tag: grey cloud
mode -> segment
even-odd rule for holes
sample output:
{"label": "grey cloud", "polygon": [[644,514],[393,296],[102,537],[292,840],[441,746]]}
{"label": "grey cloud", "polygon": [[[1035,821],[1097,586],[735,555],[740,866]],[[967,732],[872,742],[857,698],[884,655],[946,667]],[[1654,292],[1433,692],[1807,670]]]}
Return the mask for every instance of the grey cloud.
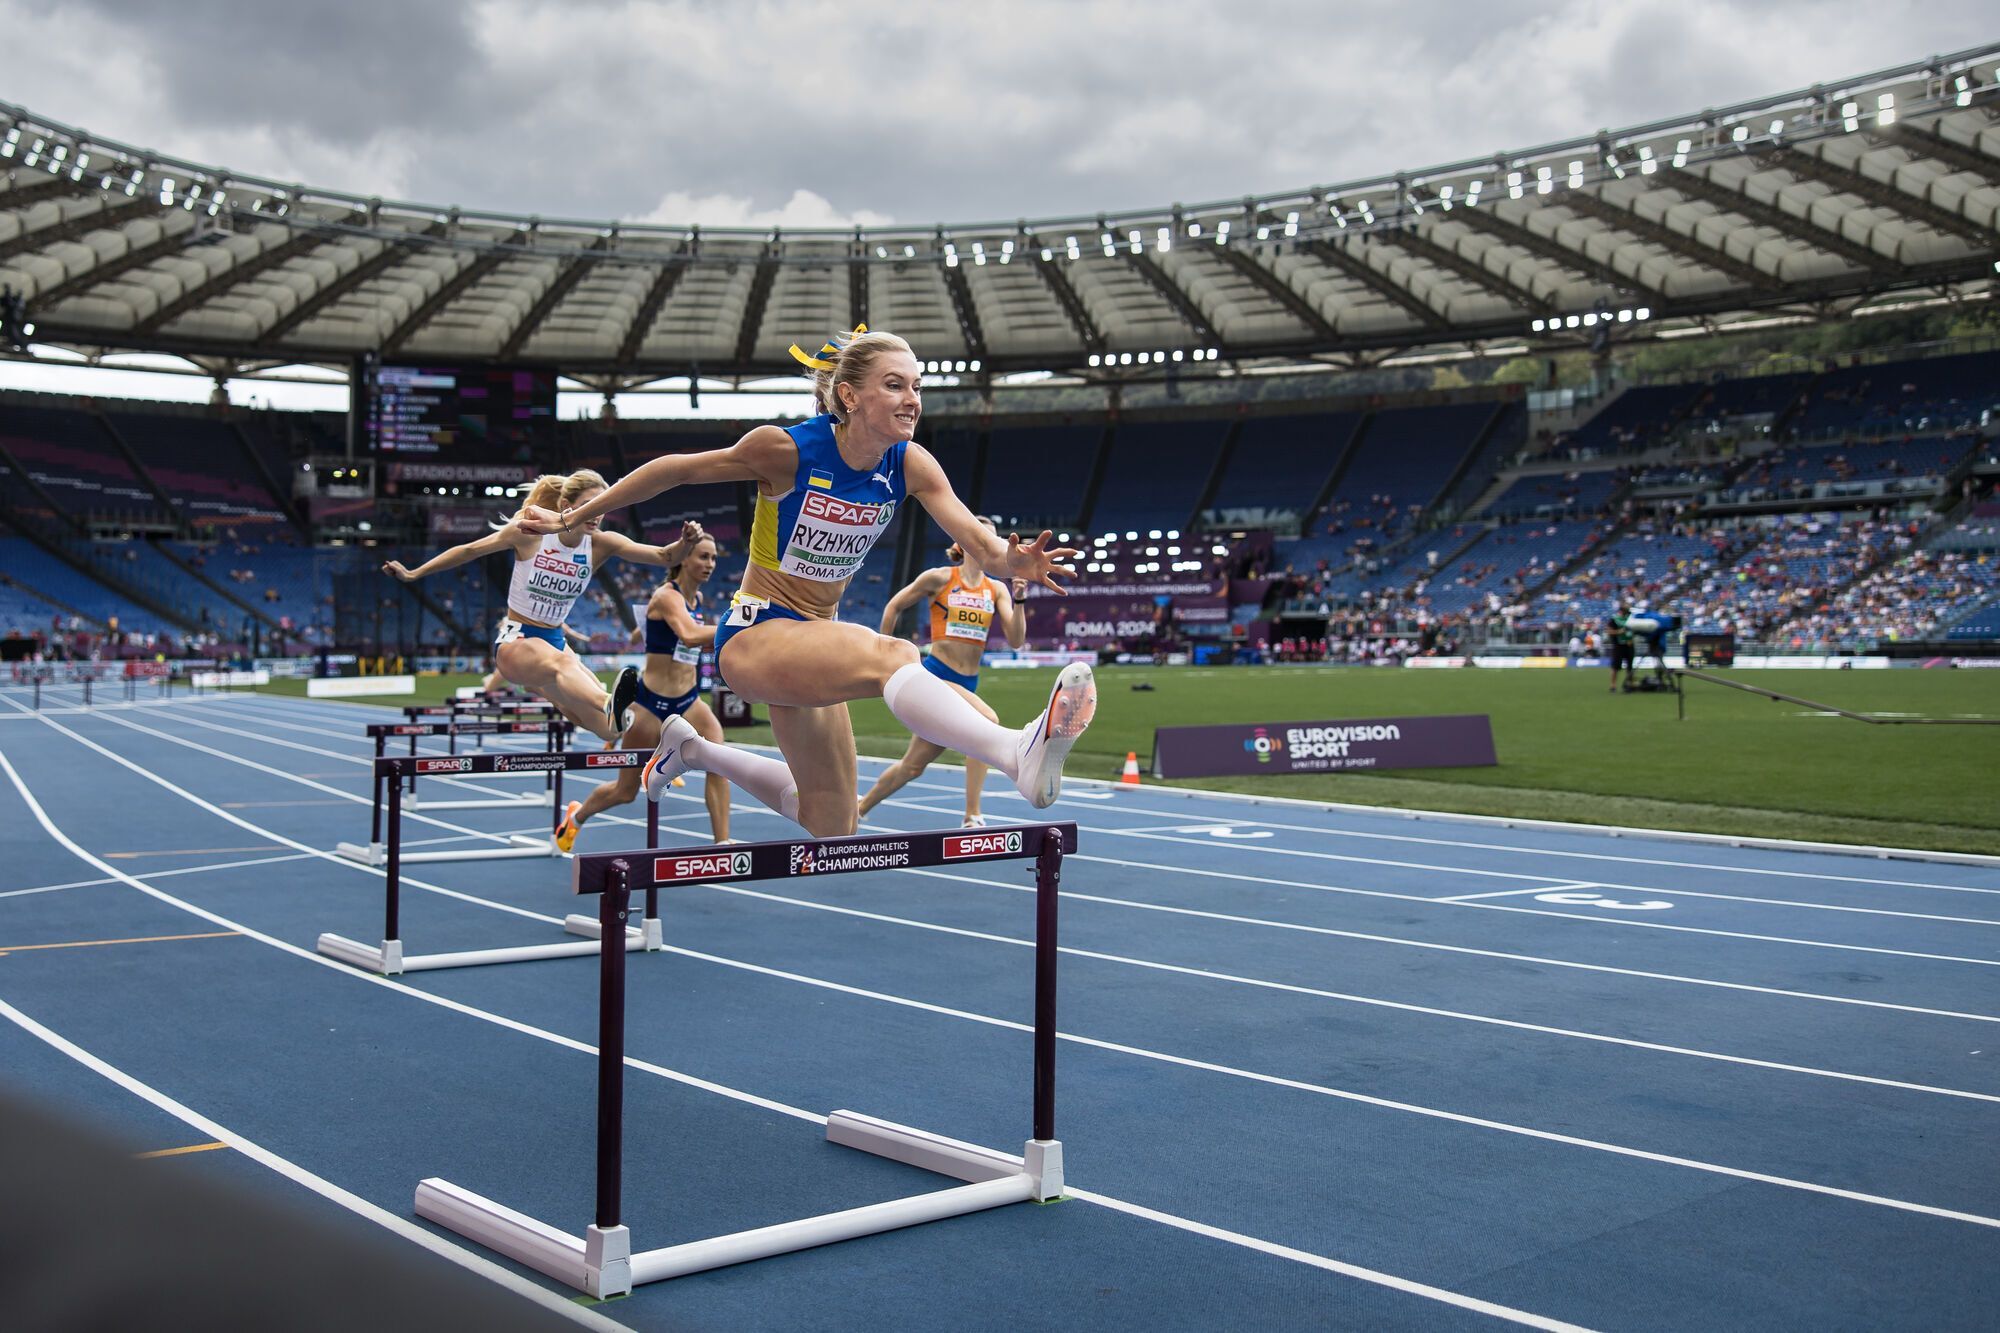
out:
{"label": "grey cloud", "polygon": [[[1985,40],[1991,16],[1971,0],[1622,0],[1404,0],[1312,6],[1274,0],[965,4],[910,0],[892,7],[778,0],[736,4],[626,0],[363,0],[297,7],[240,0],[67,0],[61,11],[109,20],[158,77],[147,125],[110,125],[96,113],[58,107],[105,133],[195,157],[187,143],[223,144],[270,159],[220,164],[352,190],[548,215],[641,217],[668,197],[733,197],[770,210],[805,189],[844,213],[888,214],[905,223],[1078,213],[1240,196],[1465,158],[1774,91]],[[54,14],[50,0],[0,0],[0,30],[10,10]],[[343,179],[306,174],[306,163],[338,163]],[[0,97],[17,97],[1,54]]]}

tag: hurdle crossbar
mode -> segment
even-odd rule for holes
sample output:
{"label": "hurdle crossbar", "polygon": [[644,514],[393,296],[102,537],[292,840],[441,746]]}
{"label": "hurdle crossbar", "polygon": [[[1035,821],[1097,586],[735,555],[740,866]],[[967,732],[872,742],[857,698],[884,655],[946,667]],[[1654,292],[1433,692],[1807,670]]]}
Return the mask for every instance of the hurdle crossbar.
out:
{"label": "hurdle crossbar", "polygon": [[[458,736],[483,737],[496,734],[542,736],[546,753],[562,750],[573,732],[573,725],[559,716],[534,720],[433,721],[411,718],[400,724],[370,724],[363,730],[374,744],[374,758],[385,758],[385,741],[392,736],[407,736],[410,756],[416,758],[418,736],[445,736],[449,753],[456,756]],[[438,799],[420,798],[414,773],[407,778],[408,810],[416,811],[554,808],[558,799],[557,784],[545,773],[543,791],[508,795]],[[371,836],[371,842],[381,842],[379,825]],[[375,803],[379,814],[382,796],[378,786]]]}
{"label": "hurdle crossbar", "polygon": [[638,1253],[621,1218],[626,967],[622,951],[606,949],[600,957],[595,1221],[578,1237],[439,1178],[421,1180],[414,1195],[417,1214],[597,1298],[628,1294],[633,1286],[1018,1202],[1056,1200],[1063,1192],[1063,1156],[1054,1123],[1058,891],[1062,857],[1077,848],[1077,824],[1066,822],[955,832],[932,832],[591,854],[575,858],[571,874],[577,894],[598,896],[598,922],[606,936],[624,926],[634,891],[698,882],[746,882],[856,871],[1035,858],[1037,883],[1032,1113],[1032,1137],[1018,1157],[842,1109],[831,1113],[825,1126],[828,1141],[874,1153],[967,1182],[937,1191]]}
{"label": "hurdle crossbar", "polygon": [[[403,778],[412,769],[429,773],[548,772],[554,775],[558,799],[563,771],[641,768],[652,752],[647,750],[602,751],[377,758],[375,765],[377,799],[386,791],[386,820],[378,820],[378,832],[386,825],[386,839],[366,845],[340,843],[335,852],[346,859],[384,868],[385,902],[383,937],[379,947],[325,932],[316,941],[319,953],[381,975],[592,954],[603,936],[598,921],[574,914],[563,925],[567,933],[588,937],[580,941],[412,956],[404,954],[400,925],[401,866],[410,862],[518,859],[551,856],[556,852],[553,833],[538,837],[510,834],[508,847],[415,853],[402,852]],[[626,947],[653,950],[664,947],[655,893],[648,892],[643,923],[625,930]],[[658,803],[648,800],[647,847],[658,847]]]}

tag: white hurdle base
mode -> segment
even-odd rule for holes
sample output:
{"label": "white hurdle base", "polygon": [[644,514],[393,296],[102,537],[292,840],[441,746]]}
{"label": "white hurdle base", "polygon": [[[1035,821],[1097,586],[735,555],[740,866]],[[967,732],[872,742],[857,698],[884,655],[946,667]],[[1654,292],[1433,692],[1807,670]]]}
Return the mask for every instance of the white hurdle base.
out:
{"label": "white hurdle base", "polygon": [[[408,956],[403,955],[401,940],[384,940],[380,946],[367,945],[337,934],[323,933],[317,941],[318,952],[336,960],[379,975],[390,976],[411,972],[581,956],[595,956],[601,951],[596,934],[586,941]],[[645,921],[643,929],[627,929],[625,950],[656,950],[662,947],[659,920]]]}
{"label": "white hurdle base", "polygon": [[[664,948],[662,922],[658,917],[642,918],[638,927],[628,927],[628,932],[641,935],[643,950],[656,951]],[[564,928],[567,933],[595,940],[601,937],[601,925],[597,919],[579,914],[571,914],[565,918]]]}
{"label": "white hurdle base", "polygon": [[972,1182],[928,1193],[649,1251],[630,1253],[626,1227],[602,1231],[594,1226],[581,1239],[438,1178],[421,1181],[414,1196],[417,1214],[597,1298],[626,1294],[634,1286],[1015,1203],[1058,1198],[1063,1190],[1060,1142],[1029,1141],[1021,1158],[852,1112],[836,1110],[827,1121],[827,1139]]}
{"label": "white hurdle base", "polygon": [[[553,835],[516,835],[507,835],[509,846],[409,852],[403,852],[400,857],[402,864],[523,859],[556,855],[557,849]],[[371,867],[383,867],[386,863],[386,849],[383,843],[360,844],[343,842],[336,845],[335,854]]]}

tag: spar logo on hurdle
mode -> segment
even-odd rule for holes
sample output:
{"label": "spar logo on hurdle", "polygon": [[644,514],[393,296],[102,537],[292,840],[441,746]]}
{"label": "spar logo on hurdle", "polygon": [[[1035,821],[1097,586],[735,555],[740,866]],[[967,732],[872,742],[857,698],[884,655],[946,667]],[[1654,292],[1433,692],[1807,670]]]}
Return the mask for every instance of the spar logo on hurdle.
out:
{"label": "spar logo on hurdle", "polygon": [[416,761],[415,770],[417,774],[470,773],[473,767],[472,757],[457,757],[455,758],[420,758]]}
{"label": "spar logo on hurdle", "polygon": [[888,840],[864,843],[842,840],[838,846],[826,847],[816,843],[794,843],[789,848],[788,873],[794,876],[860,870],[897,868],[911,865],[910,842],[906,840]]}
{"label": "spar logo on hurdle", "polygon": [[946,835],[942,841],[942,858],[946,860],[1003,855],[1020,855],[1023,849],[1022,836],[1017,830],[983,833]]}
{"label": "spar logo on hurdle", "polygon": [[644,751],[613,750],[611,751],[591,752],[586,755],[584,766],[588,768],[627,768],[640,766],[650,756]]}
{"label": "spar logo on hurdle", "polygon": [[714,852],[658,857],[654,862],[654,879],[665,882],[742,878],[749,876],[752,870],[752,857],[748,851]]}

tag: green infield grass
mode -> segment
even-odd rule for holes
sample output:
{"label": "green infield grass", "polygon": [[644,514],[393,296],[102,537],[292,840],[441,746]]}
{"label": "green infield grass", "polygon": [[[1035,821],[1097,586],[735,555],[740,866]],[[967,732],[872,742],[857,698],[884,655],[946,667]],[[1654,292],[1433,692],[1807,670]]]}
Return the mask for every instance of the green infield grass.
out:
{"label": "green infield grass", "polygon": [[[1067,766],[1078,777],[1116,778],[1129,750],[1147,767],[1154,726],[1318,721],[1479,712],[1490,715],[1500,764],[1487,768],[1187,779],[1177,785],[1369,805],[1772,837],[2000,854],[2000,726],[1873,725],[1717,687],[1689,684],[1683,722],[1672,694],[1611,694],[1606,670],[1410,670],[1318,667],[1099,669],[1100,710]],[[1718,673],[1749,684],[1867,714],[2000,720],[2000,671],[1744,671]],[[1042,707],[1053,674],[1047,670],[987,670],[980,691],[1008,726],[1023,724]],[[851,705],[858,747],[866,755],[899,755],[909,736],[877,699]],[[419,677],[416,695],[357,700],[390,705],[441,700],[474,677]],[[733,731],[732,739],[769,742],[767,725]],[[278,681],[270,692],[303,696],[304,681]]]}

